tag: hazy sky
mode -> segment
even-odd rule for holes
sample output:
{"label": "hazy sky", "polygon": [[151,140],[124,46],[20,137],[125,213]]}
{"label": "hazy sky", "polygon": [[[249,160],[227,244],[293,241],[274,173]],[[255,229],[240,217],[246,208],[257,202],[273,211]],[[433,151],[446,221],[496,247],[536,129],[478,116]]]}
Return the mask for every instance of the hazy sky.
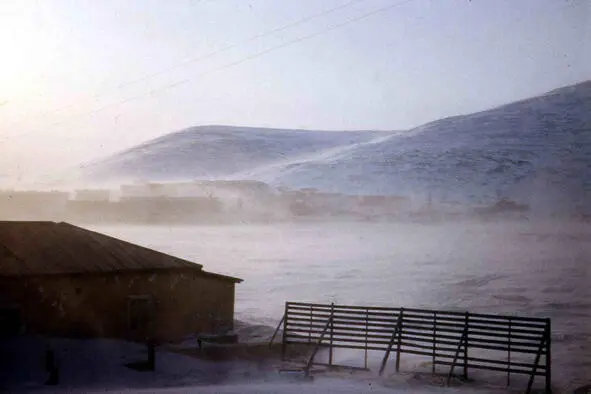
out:
{"label": "hazy sky", "polygon": [[591,78],[591,0],[293,0],[67,0],[0,0],[0,175],[17,176],[68,166],[105,155],[162,134],[194,125],[223,124],[320,129],[403,129],[446,116],[473,112]]}

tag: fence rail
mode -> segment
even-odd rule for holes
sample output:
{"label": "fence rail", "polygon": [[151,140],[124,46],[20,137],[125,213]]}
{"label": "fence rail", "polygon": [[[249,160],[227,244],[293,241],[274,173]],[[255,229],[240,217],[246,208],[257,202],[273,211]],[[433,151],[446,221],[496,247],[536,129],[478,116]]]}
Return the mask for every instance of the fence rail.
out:
{"label": "fence rail", "polygon": [[[468,379],[468,369],[482,369],[507,373],[507,385],[509,385],[511,374],[525,374],[530,376],[526,392],[530,392],[536,375],[544,377],[547,394],[551,389],[551,319],[480,314],[476,313],[408,308],[399,308],[286,302],[284,315],[278,327],[283,327],[282,349],[284,358],[287,345],[308,344],[315,347],[305,369],[307,373],[314,362],[314,358],[319,348],[329,347],[329,365],[333,365],[333,349],[340,348],[365,350],[365,363],[367,368],[367,350],[385,351],[380,370],[382,375],[392,352],[396,354],[396,371],[399,371],[401,355],[405,353],[430,357],[434,374],[438,365],[449,367],[448,384],[456,368],[461,369],[463,378]],[[479,350],[496,351],[495,357],[476,354]]]}

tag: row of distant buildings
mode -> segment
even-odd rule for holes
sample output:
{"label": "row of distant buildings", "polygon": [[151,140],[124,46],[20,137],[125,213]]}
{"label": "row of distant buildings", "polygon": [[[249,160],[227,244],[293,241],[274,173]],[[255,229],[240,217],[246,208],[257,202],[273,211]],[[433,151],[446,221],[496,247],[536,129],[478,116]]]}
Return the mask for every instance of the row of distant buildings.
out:
{"label": "row of distant buildings", "polygon": [[317,216],[360,216],[365,217],[391,215],[410,209],[410,199],[398,196],[359,196],[320,192],[314,189],[276,189],[263,182],[255,181],[196,181],[192,182],[149,183],[121,185],[118,189],[85,189],[63,191],[0,190],[0,220],[66,220],[100,222],[197,222],[207,220],[250,220],[254,219],[277,220],[296,217]]}

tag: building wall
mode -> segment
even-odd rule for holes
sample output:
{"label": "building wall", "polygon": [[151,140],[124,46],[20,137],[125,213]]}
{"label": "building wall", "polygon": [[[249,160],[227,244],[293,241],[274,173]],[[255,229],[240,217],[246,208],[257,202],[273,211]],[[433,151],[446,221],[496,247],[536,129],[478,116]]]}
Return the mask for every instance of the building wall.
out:
{"label": "building wall", "polygon": [[[183,272],[162,272],[156,273],[123,274],[44,277],[21,279],[5,279],[0,281],[0,303],[20,306],[22,319],[28,332],[65,336],[88,336],[121,338],[143,340],[150,336],[162,341],[175,341],[194,333],[218,333],[232,329],[234,309],[234,282]],[[153,299],[153,326],[134,330],[130,329],[130,299],[143,299],[144,295]]]}
{"label": "building wall", "polygon": [[26,191],[0,190],[0,220],[54,220],[62,217],[69,196],[67,192],[47,191]]}
{"label": "building wall", "polygon": [[75,196],[74,200],[79,201],[87,201],[100,202],[109,201],[111,198],[111,191],[107,189],[81,189],[79,190],[75,190]]}

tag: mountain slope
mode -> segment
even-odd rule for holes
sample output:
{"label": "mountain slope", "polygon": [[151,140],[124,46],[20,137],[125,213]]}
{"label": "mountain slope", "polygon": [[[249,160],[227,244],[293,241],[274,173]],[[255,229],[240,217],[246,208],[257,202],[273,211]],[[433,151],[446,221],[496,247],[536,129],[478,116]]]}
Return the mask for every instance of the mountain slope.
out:
{"label": "mountain slope", "polygon": [[559,205],[589,204],[591,187],[591,81],[551,91],[546,94],[473,114],[446,118],[403,132],[332,132],[215,126],[197,127],[170,134],[109,158],[88,168],[86,173],[96,179],[129,177],[153,180],[206,178],[257,179],[279,186],[298,187],[311,187],[334,192],[366,194],[401,194],[425,196],[430,193],[439,200],[481,202],[491,202],[501,194],[534,204]]}
{"label": "mountain slope", "polygon": [[279,184],[313,187],[335,191],[388,194],[432,194],[440,199],[459,201],[492,201],[502,194],[533,202],[536,193],[544,193],[548,203],[552,194],[554,204],[564,199],[571,203],[584,203],[591,190],[591,81],[554,91],[545,95],[474,114],[443,119],[393,136],[378,144],[366,144],[343,155],[304,162],[284,168],[265,180]]}
{"label": "mountain slope", "polygon": [[226,176],[255,167],[283,161],[290,158],[309,154],[333,147],[354,143],[370,139],[378,133],[374,132],[337,132],[273,129],[227,126],[199,126],[169,134],[128,150],[86,167],[84,172],[87,178],[98,180],[107,180],[125,178],[156,180],[211,178]]}

